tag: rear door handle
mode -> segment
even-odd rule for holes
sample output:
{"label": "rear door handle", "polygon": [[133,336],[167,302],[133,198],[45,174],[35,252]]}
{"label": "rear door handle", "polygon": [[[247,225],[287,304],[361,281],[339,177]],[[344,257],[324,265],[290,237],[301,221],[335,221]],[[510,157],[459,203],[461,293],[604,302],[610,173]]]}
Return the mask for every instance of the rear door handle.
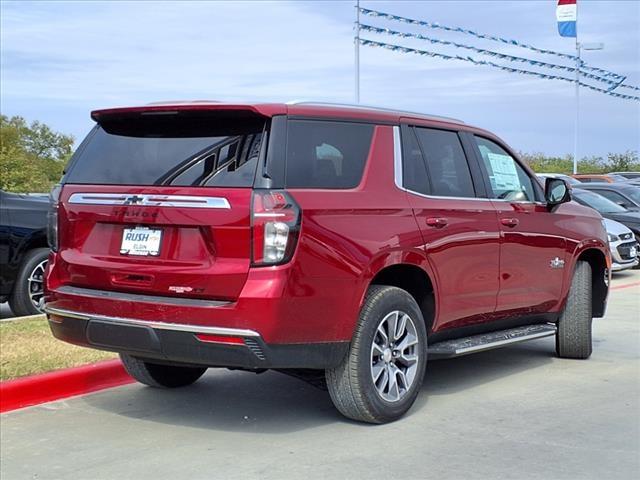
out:
{"label": "rear door handle", "polygon": [[432,227],[439,228],[445,227],[448,223],[448,219],[443,217],[431,217],[426,219],[426,223],[427,225]]}
{"label": "rear door handle", "polygon": [[513,228],[514,227],[515,227],[519,224],[519,220],[516,218],[502,218],[501,221],[502,225]]}

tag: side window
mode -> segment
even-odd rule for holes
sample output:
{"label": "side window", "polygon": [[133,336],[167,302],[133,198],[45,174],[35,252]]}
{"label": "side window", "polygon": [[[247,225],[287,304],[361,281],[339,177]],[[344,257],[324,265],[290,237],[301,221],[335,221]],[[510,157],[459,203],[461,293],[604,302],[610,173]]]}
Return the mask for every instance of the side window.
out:
{"label": "side window", "polygon": [[597,190],[593,189],[592,192],[597,193],[614,202],[614,203],[623,204],[628,203],[624,197],[616,192],[615,192],[608,190]]}
{"label": "side window", "polygon": [[205,186],[235,186],[239,183],[249,185],[253,184],[255,174],[262,140],[262,133],[245,136],[241,143],[230,144],[221,149],[218,157],[217,168],[206,180]]}
{"label": "side window", "polygon": [[426,160],[432,195],[450,197],[475,197],[475,192],[469,167],[458,134],[450,131],[422,128],[416,128],[415,131]]}
{"label": "side window", "polygon": [[327,188],[344,189],[356,187],[360,182],[370,148],[374,126],[369,124],[305,120],[290,120],[287,129],[287,145],[285,181],[288,188]]}
{"label": "side window", "polygon": [[527,201],[532,202],[536,200],[535,188],[532,180],[526,172],[512,156],[507,153],[504,149],[495,143],[487,139],[481,137],[475,136],[476,142],[489,177],[490,185],[490,190],[489,194],[491,198],[515,201]]}
{"label": "side window", "polygon": [[403,187],[412,191],[425,194],[430,194],[428,177],[424,161],[414,130],[411,128],[403,128],[402,133],[402,148],[403,152],[402,156],[403,164]]}

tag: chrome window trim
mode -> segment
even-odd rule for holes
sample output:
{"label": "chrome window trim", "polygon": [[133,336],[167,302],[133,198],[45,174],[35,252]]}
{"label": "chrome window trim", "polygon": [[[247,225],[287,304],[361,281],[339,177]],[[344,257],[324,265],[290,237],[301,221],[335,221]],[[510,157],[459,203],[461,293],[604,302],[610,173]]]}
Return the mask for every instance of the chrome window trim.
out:
{"label": "chrome window trim", "polygon": [[[171,323],[144,320],[121,317],[115,317],[84,313],[49,307],[45,307],[45,312],[50,315],[66,318],[85,320],[94,320],[113,323],[114,324],[128,326],[142,326],[154,329],[186,332],[198,334],[199,333],[244,337],[260,337],[260,334],[253,330],[206,326]],[[57,323],[56,320],[50,319],[51,322]]]}
{"label": "chrome window trim", "polygon": [[449,200],[484,201],[491,201],[492,199],[476,197],[464,197],[442,196],[427,195],[404,187],[403,182],[403,167],[402,147],[400,133],[400,126],[394,126],[393,129],[394,151],[394,178],[395,184],[399,189],[417,196],[429,199],[433,199],[440,200],[444,199]]}
{"label": "chrome window trim", "polygon": [[129,206],[144,206],[167,207],[192,208],[225,209],[230,209],[231,207],[227,199],[223,197],[194,196],[188,195],[134,194],[100,193],[73,193],[69,198],[68,203],[73,204],[96,205]]}
{"label": "chrome window trim", "polygon": [[404,190],[403,183],[403,167],[401,143],[400,130],[400,126],[393,126],[394,156],[394,177],[395,185],[399,188]]}
{"label": "chrome window trim", "polygon": [[423,198],[439,200],[455,200],[492,202],[500,202],[514,204],[518,204],[547,205],[543,202],[519,201],[511,201],[503,199],[499,199],[475,197],[462,197],[429,195],[414,191],[403,186],[403,166],[402,147],[399,126],[393,126],[394,156],[394,181],[397,188],[406,192]]}

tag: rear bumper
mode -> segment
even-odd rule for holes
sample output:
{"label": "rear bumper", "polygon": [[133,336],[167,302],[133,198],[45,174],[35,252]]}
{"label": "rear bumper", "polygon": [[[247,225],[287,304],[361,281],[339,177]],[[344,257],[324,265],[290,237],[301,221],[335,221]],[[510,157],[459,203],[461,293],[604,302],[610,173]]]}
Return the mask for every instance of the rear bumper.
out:
{"label": "rear bumper", "polygon": [[[50,307],[46,310],[52,332],[56,338],[76,345],[129,354],[142,358],[163,362],[212,367],[226,367],[250,369],[277,368],[301,368],[320,369],[331,368],[338,365],[348,350],[348,342],[307,343],[293,344],[267,344],[258,333],[252,330],[221,327],[159,322],[138,319],[106,316]],[[199,334],[208,335],[216,341],[203,341],[197,338]],[[226,343],[224,338],[233,339],[235,343]]]}
{"label": "rear bumper", "polygon": [[149,291],[145,288],[116,288],[98,289],[91,285],[90,279],[83,278],[75,279],[73,283],[66,280],[65,265],[59,254],[53,253],[46,276],[45,303],[48,308],[119,318],[123,317],[152,322],[190,325],[196,327],[218,327],[256,331],[266,344],[296,344],[327,343],[351,341],[354,325],[358,317],[360,297],[354,290],[353,278],[314,277],[301,274],[300,268],[295,263],[280,266],[249,269],[245,283],[239,296],[232,298],[198,298],[174,292]]}

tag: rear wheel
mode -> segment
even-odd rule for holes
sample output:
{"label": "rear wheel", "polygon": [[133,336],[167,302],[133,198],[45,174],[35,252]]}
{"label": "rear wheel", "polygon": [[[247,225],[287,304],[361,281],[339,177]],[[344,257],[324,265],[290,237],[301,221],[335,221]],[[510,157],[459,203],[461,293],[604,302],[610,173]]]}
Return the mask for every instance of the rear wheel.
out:
{"label": "rear wheel", "polygon": [[15,316],[21,316],[34,315],[42,313],[44,304],[44,275],[48,259],[49,252],[49,248],[38,248],[30,251],[26,254],[22,264],[14,286],[13,291],[9,299],[9,305],[12,312]]}
{"label": "rear wheel", "polygon": [[204,374],[207,369],[206,367],[190,367],[171,365],[166,365],[154,363],[126,354],[120,354],[120,357],[127,373],[139,382],[153,387],[166,388],[173,388],[186,386],[195,382]]}
{"label": "rear wheel", "polygon": [[588,262],[579,261],[576,266],[565,308],[558,322],[556,337],[556,352],[559,357],[565,358],[584,359],[589,358],[592,352],[592,270]]}
{"label": "rear wheel", "polygon": [[384,423],[398,419],[412,406],[419,392],[423,380],[427,357],[426,352],[427,335],[421,312],[413,297],[405,291],[395,287],[374,285],[368,291],[348,354],[338,367],[325,371],[328,390],[337,409],[348,418],[369,423]]}

